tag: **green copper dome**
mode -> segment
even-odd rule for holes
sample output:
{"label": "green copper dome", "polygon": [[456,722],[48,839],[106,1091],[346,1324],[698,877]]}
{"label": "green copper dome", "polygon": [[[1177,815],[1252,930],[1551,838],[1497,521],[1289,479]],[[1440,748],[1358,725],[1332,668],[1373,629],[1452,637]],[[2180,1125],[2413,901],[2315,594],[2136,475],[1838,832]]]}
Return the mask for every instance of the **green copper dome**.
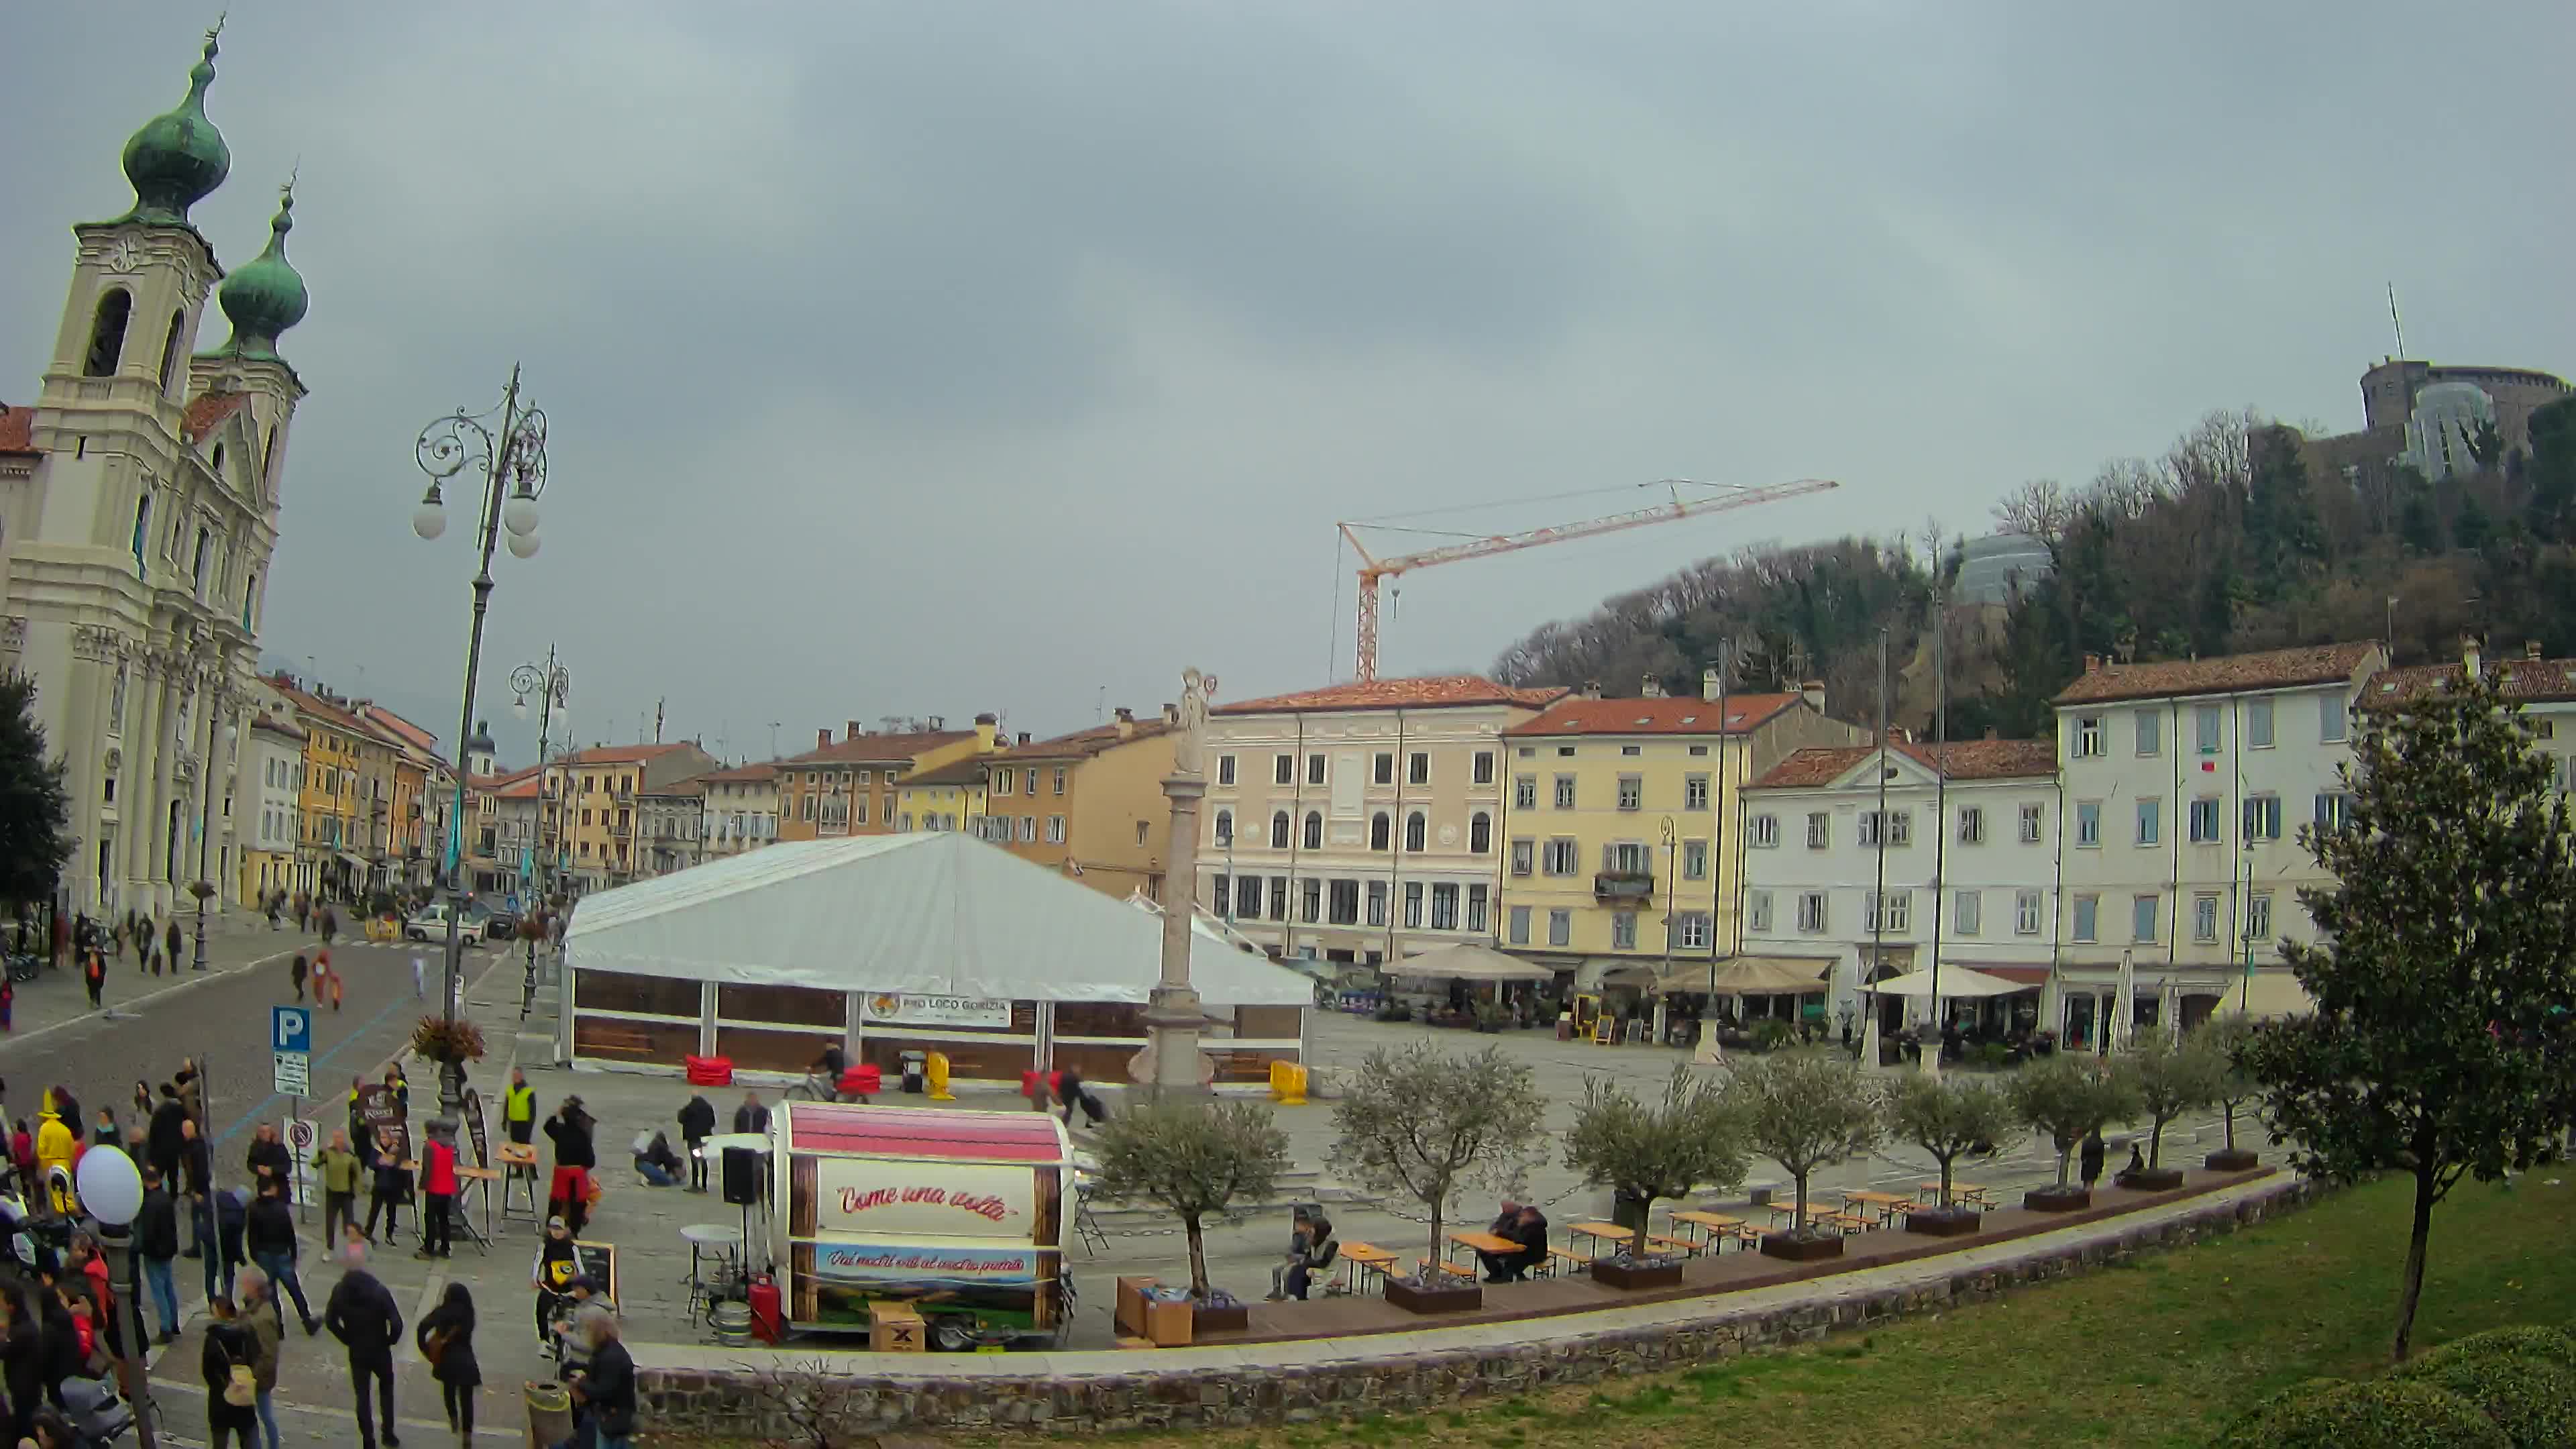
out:
{"label": "green copper dome", "polygon": [[188,208],[215,190],[229,173],[229,150],[222,136],[205,113],[205,96],[215,74],[216,34],[209,32],[201,60],[190,72],[190,91],[177,108],[146,123],[127,143],[122,154],[123,169],[136,193],[136,206],[121,220],[166,225],[188,225]]}
{"label": "green copper dome", "polygon": [[298,323],[307,314],[308,298],[305,283],[285,255],[286,236],[292,227],[292,181],[281,189],[281,205],[271,224],[272,235],[267,247],[257,258],[229,273],[218,290],[219,303],[233,327],[233,336],[221,351],[225,354],[264,359],[278,359],[277,342],[281,334]]}

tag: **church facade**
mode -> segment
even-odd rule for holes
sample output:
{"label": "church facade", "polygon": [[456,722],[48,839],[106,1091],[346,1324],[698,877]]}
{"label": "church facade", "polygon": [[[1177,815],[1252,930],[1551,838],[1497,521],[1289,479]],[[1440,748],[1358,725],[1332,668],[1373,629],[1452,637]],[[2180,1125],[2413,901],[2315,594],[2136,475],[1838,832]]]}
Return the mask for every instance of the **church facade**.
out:
{"label": "church facade", "polygon": [[[135,132],[121,155],[135,205],[113,220],[78,225],[68,298],[35,404],[0,414],[0,571],[6,570],[0,665],[32,675],[49,746],[65,760],[75,849],[57,892],[64,909],[100,913],[193,911],[192,882],[214,882],[219,907],[255,833],[256,783],[246,773],[264,590],[279,533],[280,485],[293,417],[307,390],[277,343],[307,310],[305,284],[285,258],[293,194],[283,194],[265,251],[228,274],[187,212],[226,179],[230,152],[205,111],[218,47],[210,34],[181,105]],[[210,304],[221,308],[230,336],[201,349]]]}

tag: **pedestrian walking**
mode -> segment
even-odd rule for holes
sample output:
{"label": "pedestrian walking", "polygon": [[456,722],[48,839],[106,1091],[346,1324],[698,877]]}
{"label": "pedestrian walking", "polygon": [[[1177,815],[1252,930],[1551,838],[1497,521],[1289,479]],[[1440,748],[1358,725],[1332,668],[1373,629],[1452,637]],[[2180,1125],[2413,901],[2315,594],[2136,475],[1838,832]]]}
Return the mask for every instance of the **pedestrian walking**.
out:
{"label": "pedestrian walking", "polygon": [[284,1329],[273,1289],[257,1269],[245,1269],[241,1277],[240,1321],[252,1345],[256,1416],[267,1449],[282,1449],[273,1400],[282,1354]]}
{"label": "pedestrian walking", "polygon": [[316,1153],[312,1163],[323,1190],[325,1216],[323,1238],[326,1245],[337,1240],[339,1225],[355,1223],[354,1204],[361,1164],[351,1149],[347,1131],[335,1129],[328,1144]]}
{"label": "pedestrian walking", "polygon": [[212,1318],[201,1351],[201,1377],[208,1391],[206,1411],[211,1449],[223,1449],[228,1440],[242,1449],[251,1449],[254,1432],[258,1429],[255,1354],[251,1341],[237,1321],[235,1305],[229,1297],[218,1296],[208,1300]]}
{"label": "pedestrian walking", "polygon": [[402,1168],[398,1140],[390,1128],[377,1133],[370,1208],[364,1231],[367,1237],[374,1240],[380,1212],[384,1223],[383,1242],[390,1245],[398,1234],[399,1207],[409,1198],[412,1186],[411,1174]]}
{"label": "pedestrian walking", "polygon": [[20,1284],[0,1290],[0,1306],[5,1306],[7,1325],[5,1339],[0,1339],[0,1377],[5,1377],[13,1435],[22,1440],[32,1434],[34,1417],[43,1403],[43,1347],[41,1319],[28,1286]]}
{"label": "pedestrian walking", "polygon": [[363,1248],[350,1249],[347,1270],[335,1286],[326,1306],[324,1322],[346,1349],[362,1449],[377,1449],[376,1419],[371,1416],[370,1385],[375,1389],[375,1405],[383,1422],[385,1449],[398,1449],[393,1394],[392,1349],[401,1339],[404,1323],[392,1293],[366,1268]]}
{"label": "pedestrian walking", "polygon": [[4,976],[0,976],[0,1033],[13,1032],[14,996],[14,983]]}
{"label": "pedestrian walking", "polygon": [[423,1197],[423,1244],[416,1256],[424,1260],[448,1258],[452,1245],[451,1215],[458,1186],[456,1151],[450,1125],[442,1121],[431,1126],[421,1160],[420,1184]]}
{"label": "pedestrian walking", "polygon": [[2090,1192],[2103,1172],[2106,1146],[2098,1128],[2088,1134],[2081,1144],[2080,1155],[2080,1170],[2082,1183],[2086,1191]]}
{"label": "pedestrian walking", "polygon": [[181,929],[174,914],[167,925],[165,935],[166,954],[170,972],[174,975],[178,973],[183,949],[183,939]]}
{"label": "pedestrian walking", "polygon": [[410,959],[410,964],[416,1001],[425,997],[426,963],[424,955],[420,953],[413,953]]}
{"label": "pedestrian walking", "polygon": [[555,1166],[549,1190],[550,1214],[564,1217],[576,1237],[586,1223],[591,1185],[590,1174],[596,1163],[593,1129],[595,1125],[577,1095],[569,1095],[544,1127],[553,1148]]}
{"label": "pedestrian walking", "polygon": [[299,1243],[284,1179],[269,1179],[247,1210],[246,1237],[250,1258],[278,1293],[293,1300],[308,1337],[317,1331],[317,1323],[302,1289],[297,1269]]}
{"label": "pedestrian walking", "polygon": [[419,1321],[415,1341],[424,1359],[431,1365],[433,1378],[440,1384],[451,1430],[459,1435],[460,1444],[471,1444],[473,1433],[473,1401],[481,1380],[473,1339],[477,1319],[471,1295],[465,1283],[449,1281],[441,1302]]}
{"label": "pedestrian walking", "polygon": [[305,988],[309,970],[309,964],[306,957],[300,952],[293,957],[290,969],[290,977],[296,1003],[301,1004],[305,998]]}
{"label": "pedestrian walking", "polygon": [[[193,1258],[206,1257],[213,1253],[215,1239],[213,1214],[211,1156],[193,1117],[185,1115],[183,1104],[181,1122],[181,1143],[176,1181],[188,1200],[192,1244],[184,1255]],[[212,1282],[214,1270],[209,1265],[207,1281]]]}
{"label": "pedestrian walking", "polygon": [[94,949],[88,955],[83,968],[83,977],[92,1011],[97,1010],[103,1006],[103,992],[106,975],[105,961],[102,954]]}
{"label": "pedestrian walking", "polygon": [[326,905],[322,909],[318,925],[318,932],[326,953],[336,934],[338,925],[336,914],[332,907]]}
{"label": "pedestrian walking", "polygon": [[175,1340],[181,1322],[174,1280],[174,1262],[180,1250],[176,1203],[166,1178],[157,1167],[145,1166],[141,1175],[145,1195],[132,1227],[134,1250],[141,1259],[146,1287],[160,1323],[158,1341],[165,1344]]}
{"label": "pedestrian walking", "polygon": [[315,955],[311,975],[314,1004],[321,1005],[327,987],[330,1007],[337,1013],[342,1003],[342,985],[339,975],[331,963],[329,950],[327,944]]}
{"label": "pedestrian walking", "polygon": [[122,1148],[124,1144],[124,1135],[112,1108],[102,1106],[98,1111],[92,1131],[91,1146],[109,1146]]}
{"label": "pedestrian walking", "polygon": [[295,899],[294,913],[299,935],[308,933],[311,919],[310,899],[300,892]]}
{"label": "pedestrian walking", "polygon": [[[233,1295],[236,1271],[247,1263],[246,1250],[249,1196],[245,1189],[229,1188],[213,1194],[214,1243],[209,1246],[205,1277],[209,1286],[207,1296],[211,1299],[219,1290],[226,1296]],[[215,1286],[220,1279],[220,1290]]]}

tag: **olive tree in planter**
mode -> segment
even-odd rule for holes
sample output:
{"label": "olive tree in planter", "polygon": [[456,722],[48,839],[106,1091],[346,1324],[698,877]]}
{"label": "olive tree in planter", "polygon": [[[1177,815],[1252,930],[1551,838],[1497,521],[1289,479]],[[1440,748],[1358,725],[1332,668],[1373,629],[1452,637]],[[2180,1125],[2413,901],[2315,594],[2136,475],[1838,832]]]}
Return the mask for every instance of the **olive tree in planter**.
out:
{"label": "olive tree in planter", "polygon": [[2244,1052],[2252,1037],[2250,1020],[2243,1017],[2225,1017],[2206,1023],[2197,1033],[2205,1050],[2214,1054],[2219,1064],[2214,1077],[2214,1100],[2222,1111],[2225,1147],[2204,1157],[2204,1167],[2213,1172],[2247,1172],[2260,1164],[2254,1151],[2239,1148],[2236,1136],[2235,1117],[2239,1109],[2259,1095],[2261,1085],[2243,1065]]}
{"label": "olive tree in planter", "polygon": [[[1584,1098],[1566,1138],[1563,1161],[1589,1186],[1611,1188],[1640,1210],[1639,1248],[1657,1199],[1680,1199],[1702,1186],[1729,1190],[1743,1181],[1748,1160],[1742,1130],[1720,1084],[1676,1064],[1659,1102],[1645,1102],[1614,1083],[1588,1078]],[[1613,1286],[1635,1288],[1678,1285],[1681,1262],[1649,1259],[1641,1250],[1594,1264],[1594,1277]]]}
{"label": "olive tree in planter", "polygon": [[[1470,1056],[1449,1056],[1426,1043],[1399,1050],[1374,1050],[1364,1058],[1335,1109],[1336,1141],[1328,1159],[1335,1170],[1362,1186],[1419,1201],[1429,1215],[1428,1255],[1436,1264],[1444,1255],[1446,1217],[1460,1194],[1478,1186],[1501,1192],[1514,1187],[1543,1154],[1545,1099],[1532,1072],[1491,1046]],[[1481,1305],[1481,1286],[1472,1281],[1452,1287],[1433,1272],[1415,1280],[1388,1275],[1387,1300],[1417,1312],[1464,1311]]]}
{"label": "olive tree in planter", "polygon": [[1980,1213],[1957,1206],[1953,1198],[1953,1166],[1959,1157],[1976,1148],[2001,1142],[2019,1123],[2007,1093],[1990,1081],[1954,1075],[1907,1074],[1898,1080],[1887,1111],[1892,1136],[1924,1149],[1940,1167],[1940,1190],[1936,1207],[1907,1213],[1907,1232],[1954,1237],[1975,1233],[1980,1223]]}
{"label": "olive tree in planter", "polygon": [[2198,1035],[2177,1042],[2160,1032],[2129,1059],[2139,1107],[2152,1123],[2146,1169],[2122,1173],[2120,1185],[2140,1190],[2161,1191],[2181,1187],[2183,1171],[2161,1165],[2161,1142],[2163,1130],[2181,1115],[2214,1101],[2223,1064]]}
{"label": "olive tree in planter", "polygon": [[1807,1221],[1809,1176],[1818,1168],[1868,1153],[1884,1139],[1884,1108],[1877,1084],[1858,1064],[1834,1052],[1791,1052],[1742,1062],[1727,1089],[1726,1098],[1742,1118],[1746,1142],[1754,1152],[1777,1163],[1793,1179],[1796,1217],[1789,1232],[1765,1234],[1760,1249],[1767,1255],[1801,1261],[1840,1256],[1844,1245],[1840,1233],[1818,1233]]}
{"label": "olive tree in planter", "polygon": [[2131,1072],[2124,1066],[2086,1056],[2061,1054],[2023,1067],[2009,1088],[2016,1117],[2049,1139],[2057,1155],[2057,1184],[2025,1193],[2024,1206],[2037,1211],[2076,1211],[2090,1206],[2090,1190],[2070,1182],[2071,1158],[2083,1139],[2108,1123],[2126,1118],[2137,1109]]}
{"label": "olive tree in planter", "polygon": [[1227,1100],[1139,1105],[1111,1119],[1098,1130],[1094,1152],[1099,1166],[1092,1191],[1109,1200],[1145,1199],[1167,1208],[1180,1219],[1189,1248],[1192,1297],[1204,1313],[1211,1306],[1233,1308],[1210,1289],[1203,1240],[1203,1221],[1238,1201],[1265,1199],[1290,1162],[1288,1140],[1265,1103]]}

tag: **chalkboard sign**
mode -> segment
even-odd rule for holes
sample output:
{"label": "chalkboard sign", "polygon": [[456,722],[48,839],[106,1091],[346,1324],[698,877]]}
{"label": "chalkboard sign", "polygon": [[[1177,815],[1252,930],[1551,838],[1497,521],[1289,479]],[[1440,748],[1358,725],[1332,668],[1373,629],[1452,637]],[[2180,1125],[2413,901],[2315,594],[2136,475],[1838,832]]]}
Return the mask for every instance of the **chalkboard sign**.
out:
{"label": "chalkboard sign", "polygon": [[478,1092],[469,1086],[463,1092],[463,1109],[477,1168],[488,1169],[491,1165],[489,1156],[488,1129],[483,1104]]}
{"label": "chalkboard sign", "polygon": [[371,1083],[358,1087],[357,1116],[371,1139],[384,1130],[391,1129],[395,1135],[397,1160],[408,1161],[413,1160],[413,1147],[405,1108],[393,1088],[383,1083]]}
{"label": "chalkboard sign", "polygon": [[574,1246],[577,1265],[576,1276],[587,1277],[597,1283],[612,1303],[622,1303],[618,1280],[617,1249],[611,1243],[576,1240]]}

